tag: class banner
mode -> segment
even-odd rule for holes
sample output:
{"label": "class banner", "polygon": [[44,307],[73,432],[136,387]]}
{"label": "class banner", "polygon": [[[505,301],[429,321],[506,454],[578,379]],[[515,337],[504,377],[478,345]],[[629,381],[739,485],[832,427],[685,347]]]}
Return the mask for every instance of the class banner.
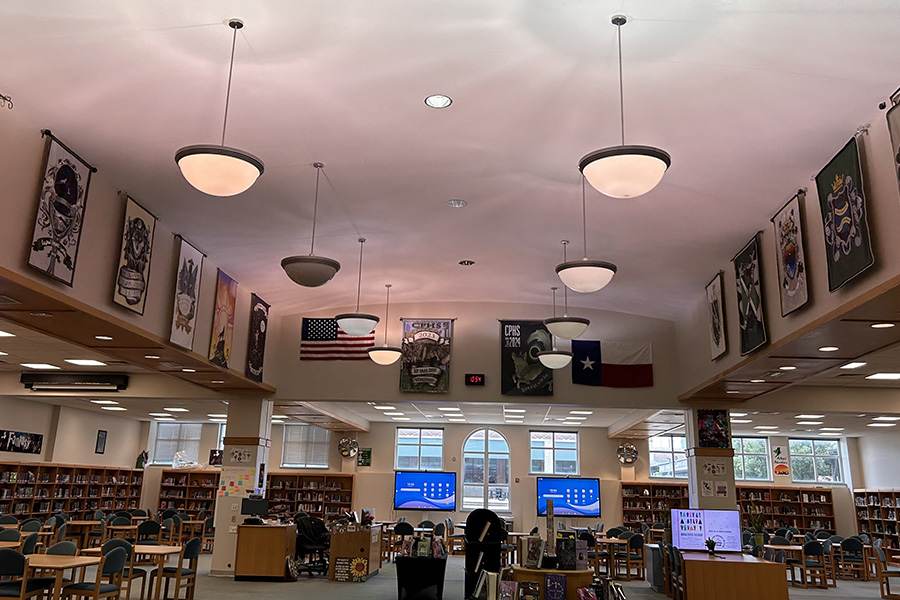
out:
{"label": "class banner", "polygon": [[553,383],[552,370],[544,366],[538,359],[538,353],[552,349],[551,335],[542,321],[509,321],[501,320],[501,394],[506,395],[553,396]]}
{"label": "class banner", "polygon": [[400,373],[400,391],[416,393],[448,393],[450,380],[450,360],[451,356],[453,319],[402,319],[403,329],[401,368]]}

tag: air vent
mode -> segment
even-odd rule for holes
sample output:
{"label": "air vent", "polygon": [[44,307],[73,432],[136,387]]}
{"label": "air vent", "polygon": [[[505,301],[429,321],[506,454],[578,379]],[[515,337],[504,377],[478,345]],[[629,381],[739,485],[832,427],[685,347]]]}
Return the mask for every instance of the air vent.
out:
{"label": "air vent", "polygon": [[164,361],[159,363],[160,366],[170,369],[179,369],[184,368],[179,364],[175,362],[169,361]]}
{"label": "air vent", "polygon": [[0,294],[0,306],[20,305],[22,303],[12,298],[5,295]]}
{"label": "air vent", "polygon": [[26,388],[35,391],[54,391],[101,392],[105,391],[112,392],[126,389],[130,378],[125,374],[64,373],[58,374],[36,373],[22,373],[20,381]]}
{"label": "air vent", "polygon": [[841,373],[836,375],[838,376],[836,377],[843,378],[862,378],[866,376],[865,374],[861,373]]}

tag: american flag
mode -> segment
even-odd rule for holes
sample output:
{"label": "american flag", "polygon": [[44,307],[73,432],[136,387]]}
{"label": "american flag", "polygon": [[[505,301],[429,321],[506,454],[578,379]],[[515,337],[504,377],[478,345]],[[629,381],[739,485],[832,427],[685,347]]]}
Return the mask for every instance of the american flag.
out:
{"label": "american flag", "polygon": [[335,319],[302,318],[300,360],[368,360],[367,349],[374,346],[374,333],[361,336],[351,336],[340,329]]}

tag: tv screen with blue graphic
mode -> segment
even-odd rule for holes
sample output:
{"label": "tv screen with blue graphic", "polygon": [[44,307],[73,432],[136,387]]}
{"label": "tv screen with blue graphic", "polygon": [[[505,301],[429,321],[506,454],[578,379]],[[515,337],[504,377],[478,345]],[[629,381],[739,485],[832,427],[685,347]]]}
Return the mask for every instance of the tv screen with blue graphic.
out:
{"label": "tv screen with blue graphic", "polygon": [[456,511],[456,472],[449,472],[395,471],[394,510],[433,510]]}
{"label": "tv screen with blue graphic", "polygon": [[553,499],[554,515],[562,516],[600,517],[600,505],[599,480],[595,478],[561,478],[537,477],[537,507],[539,517],[547,514],[547,498]]}

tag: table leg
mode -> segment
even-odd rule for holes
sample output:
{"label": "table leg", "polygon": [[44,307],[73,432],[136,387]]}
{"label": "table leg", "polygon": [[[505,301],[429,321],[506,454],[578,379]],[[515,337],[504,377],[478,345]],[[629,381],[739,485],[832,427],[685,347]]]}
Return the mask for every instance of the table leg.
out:
{"label": "table leg", "polygon": [[61,597],[61,593],[63,574],[63,570],[59,569],[56,569],[53,596],[53,600],[59,600]]}
{"label": "table leg", "polygon": [[154,600],[159,600],[160,596],[162,577],[163,563],[164,555],[157,555],[156,560],[157,563],[156,580],[154,595]]}

